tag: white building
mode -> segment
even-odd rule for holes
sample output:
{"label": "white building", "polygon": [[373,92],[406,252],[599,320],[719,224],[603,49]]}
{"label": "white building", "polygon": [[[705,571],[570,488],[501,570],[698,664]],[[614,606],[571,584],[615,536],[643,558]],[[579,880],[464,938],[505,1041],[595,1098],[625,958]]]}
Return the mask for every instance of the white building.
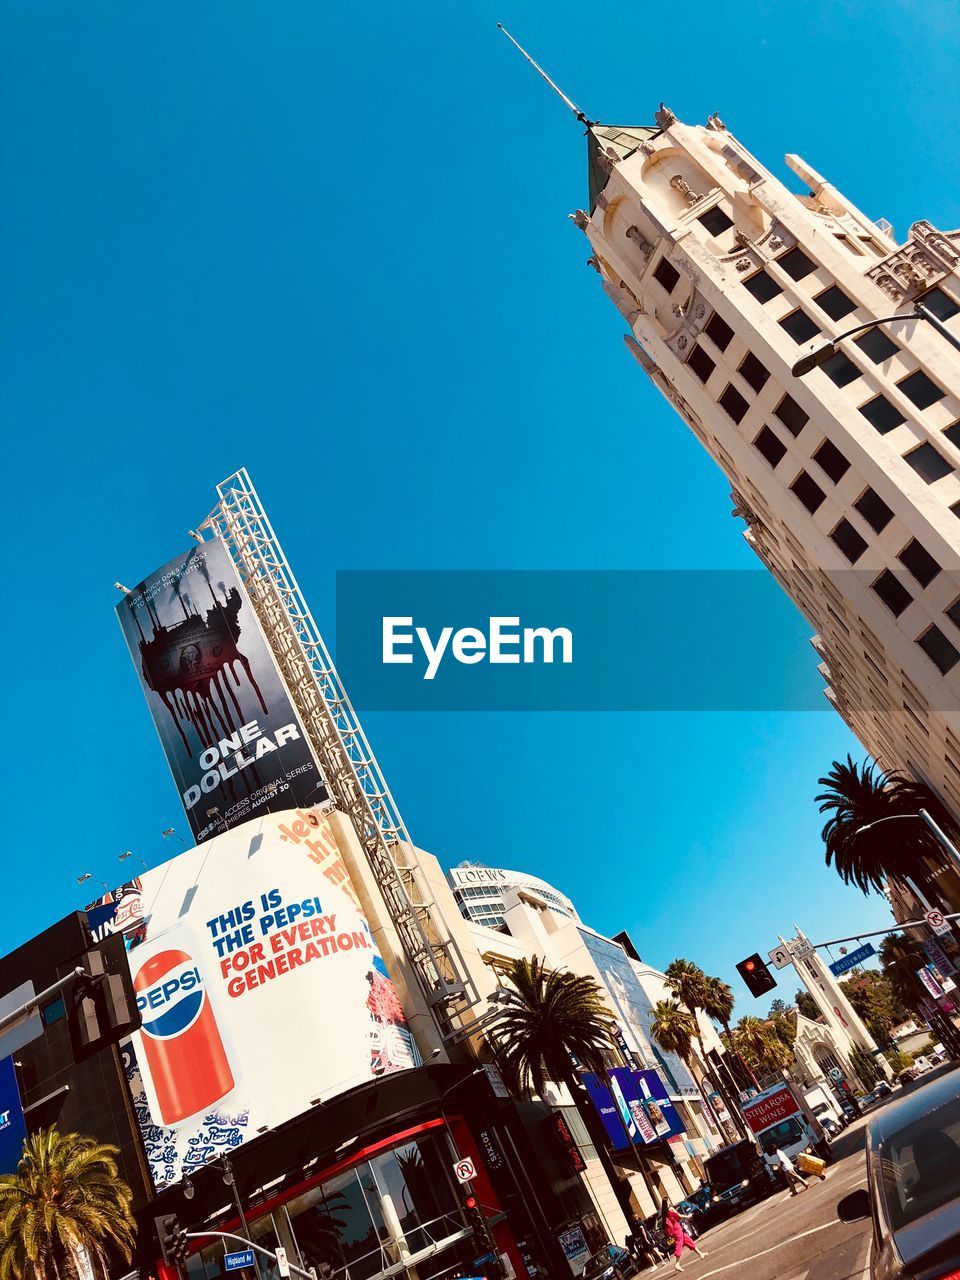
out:
{"label": "white building", "polygon": [[462,915],[467,919],[495,929],[504,923],[505,898],[512,890],[532,892],[536,897],[548,903],[553,910],[572,919],[580,919],[570,899],[545,881],[526,873],[486,866],[480,863],[464,861],[452,869],[447,876],[453,895]]}
{"label": "white building", "polygon": [[843,341],[833,358],[799,378],[791,373],[798,358],[859,324],[910,311],[919,300],[960,336],[960,232],[942,232],[921,220],[900,244],[886,222],[874,222],[795,154],[785,158],[802,187],[797,195],[762,166],[714,115],[705,126],[684,125],[662,106],[652,128],[589,127],[590,207],[573,215],[594,249],[593,264],[628,326],[626,346],[727,475],[748,543],[811,622],[827,698],[883,767],[904,769],[928,782],[960,818],[960,357],[941,332],[922,318],[882,324]]}

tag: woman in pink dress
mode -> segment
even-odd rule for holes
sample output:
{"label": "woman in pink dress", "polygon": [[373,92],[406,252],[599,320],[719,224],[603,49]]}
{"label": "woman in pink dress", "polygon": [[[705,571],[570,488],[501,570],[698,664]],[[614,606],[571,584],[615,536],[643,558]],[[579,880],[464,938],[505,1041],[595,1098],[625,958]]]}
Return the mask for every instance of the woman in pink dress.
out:
{"label": "woman in pink dress", "polygon": [[695,1241],[685,1228],[684,1223],[690,1221],[690,1216],[680,1214],[665,1198],[660,1206],[660,1225],[668,1241],[674,1248],[676,1262],[675,1271],[682,1271],[681,1258],[684,1248],[690,1249],[703,1259],[708,1255],[699,1249]]}

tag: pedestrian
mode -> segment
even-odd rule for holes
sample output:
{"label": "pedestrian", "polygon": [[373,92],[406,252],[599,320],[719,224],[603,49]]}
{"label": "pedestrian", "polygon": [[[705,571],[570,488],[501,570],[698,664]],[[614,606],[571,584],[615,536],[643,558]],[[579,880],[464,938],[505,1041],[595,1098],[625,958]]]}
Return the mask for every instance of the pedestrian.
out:
{"label": "pedestrian", "polygon": [[806,1181],[795,1167],[789,1156],[782,1150],[778,1148],[775,1158],[779,1161],[780,1167],[784,1174],[786,1182],[790,1189],[791,1195],[796,1196],[798,1186],[803,1189],[807,1189]]}
{"label": "pedestrian", "polygon": [[708,1255],[699,1249],[695,1241],[683,1225],[690,1220],[690,1216],[679,1213],[665,1198],[660,1205],[660,1225],[667,1239],[673,1245],[675,1257],[675,1270],[682,1272],[681,1258],[684,1248],[691,1250],[703,1259]]}
{"label": "pedestrian", "polygon": [[638,1222],[633,1230],[627,1238],[626,1247],[639,1264],[657,1266],[666,1256],[658,1247],[653,1237],[643,1222]]}

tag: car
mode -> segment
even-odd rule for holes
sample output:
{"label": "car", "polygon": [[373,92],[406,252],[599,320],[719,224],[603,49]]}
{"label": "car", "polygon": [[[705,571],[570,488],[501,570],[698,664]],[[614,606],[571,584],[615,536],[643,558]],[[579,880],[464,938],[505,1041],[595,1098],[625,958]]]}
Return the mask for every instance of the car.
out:
{"label": "car", "polygon": [[582,1273],[583,1280],[626,1280],[637,1273],[637,1265],[630,1253],[622,1247],[613,1244],[609,1244],[588,1258]]}
{"label": "car", "polygon": [[861,1114],[859,1106],[850,1101],[845,1101],[840,1104],[845,1120],[847,1124],[851,1123]]}
{"label": "car", "polygon": [[891,1095],[893,1091],[889,1083],[885,1079],[877,1080],[874,1090],[874,1094],[877,1098],[884,1097]]}
{"label": "car", "polygon": [[906,1068],[898,1074],[897,1081],[901,1086],[914,1081],[918,1078],[920,1073],[915,1068]]}
{"label": "car", "polygon": [[679,1203],[678,1208],[681,1213],[689,1215],[692,1223],[698,1233],[704,1231],[715,1222],[718,1215],[715,1207],[712,1190],[709,1184],[704,1184]]}
{"label": "car", "polygon": [[846,1223],[873,1217],[873,1243],[870,1267],[872,1280],[941,1280],[960,1272],[960,1071],[952,1070],[924,1084],[871,1118],[866,1133],[866,1186],[845,1196],[837,1205],[837,1216]]}

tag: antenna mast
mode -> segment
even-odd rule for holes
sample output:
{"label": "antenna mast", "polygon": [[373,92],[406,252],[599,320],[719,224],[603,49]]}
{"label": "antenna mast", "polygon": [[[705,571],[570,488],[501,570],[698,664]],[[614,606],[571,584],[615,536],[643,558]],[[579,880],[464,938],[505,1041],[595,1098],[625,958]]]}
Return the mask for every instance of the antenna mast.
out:
{"label": "antenna mast", "polygon": [[501,31],[528,62],[574,114],[579,121],[589,128],[596,124],[596,121],[591,121],[557,85],[543,69],[512,36],[501,23],[497,23],[497,27]]}

